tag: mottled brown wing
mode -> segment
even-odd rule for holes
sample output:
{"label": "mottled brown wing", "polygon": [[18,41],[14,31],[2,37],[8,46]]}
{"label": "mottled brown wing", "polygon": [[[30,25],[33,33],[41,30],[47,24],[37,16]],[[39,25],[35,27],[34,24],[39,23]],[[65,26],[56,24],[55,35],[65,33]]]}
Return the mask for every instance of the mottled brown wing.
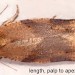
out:
{"label": "mottled brown wing", "polygon": [[46,62],[63,61],[74,61],[75,59],[75,38],[74,40],[75,34],[75,20],[69,20],[53,19],[35,19],[31,20],[24,20],[17,22],[13,22],[6,24],[8,25],[0,26],[0,57],[4,57],[25,62],[38,62],[42,63]]}

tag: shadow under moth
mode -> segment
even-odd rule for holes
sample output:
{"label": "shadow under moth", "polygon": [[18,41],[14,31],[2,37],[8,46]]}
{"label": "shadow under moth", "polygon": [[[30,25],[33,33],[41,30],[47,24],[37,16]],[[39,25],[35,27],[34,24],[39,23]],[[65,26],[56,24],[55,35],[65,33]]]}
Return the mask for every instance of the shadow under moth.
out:
{"label": "shadow under moth", "polygon": [[16,60],[24,62],[36,62],[43,63],[50,62],[67,61],[75,61],[75,20],[73,19],[68,20],[62,19],[58,19],[50,18],[52,19],[47,18],[35,19],[29,19],[17,21],[14,20],[18,17],[19,13],[19,10],[17,5],[17,10],[14,16],[8,20],[3,23],[0,27],[0,58],[8,58],[12,60]]}

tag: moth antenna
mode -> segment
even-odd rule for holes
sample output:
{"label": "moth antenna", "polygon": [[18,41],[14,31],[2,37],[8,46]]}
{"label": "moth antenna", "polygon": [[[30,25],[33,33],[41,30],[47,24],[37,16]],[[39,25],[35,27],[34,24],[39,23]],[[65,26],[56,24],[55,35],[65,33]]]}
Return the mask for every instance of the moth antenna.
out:
{"label": "moth antenna", "polygon": [[0,62],[0,63],[16,71],[18,70],[16,69],[15,69],[12,67],[8,65],[1,61]]}
{"label": "moth antenna", "polygon": [[5,25],[9,23],[14,22],[16,18],[17,18],[19,14],[19,10],[18,5],[16,5],[17,9],[15,15],[6,21],[2,23],[4,24],[1,25]]}
{"label": "moth antenna", "polygon": [[6,6],[0,13],[0,15],[5,11],[8,6],[7,4]]}

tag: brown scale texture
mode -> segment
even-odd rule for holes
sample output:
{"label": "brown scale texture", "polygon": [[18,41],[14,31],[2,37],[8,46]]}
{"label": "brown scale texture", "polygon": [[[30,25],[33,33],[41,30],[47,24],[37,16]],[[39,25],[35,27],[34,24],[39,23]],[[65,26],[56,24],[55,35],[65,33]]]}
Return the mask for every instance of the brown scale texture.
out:
{"label": "brown scale texture", "polygon": [[50,62],[67,61],[74,61],[75,59],[75,20],[71,19],[72,20],[55,19],[45,19],[41,18],[43,19],[31,19],[33,20],[26,19],[28,20],[23,20],[15,22],[8,23],[5,25],[0,26],[0,57],[3,57],[15,60],[26,62],[36,62],[43,63]]}

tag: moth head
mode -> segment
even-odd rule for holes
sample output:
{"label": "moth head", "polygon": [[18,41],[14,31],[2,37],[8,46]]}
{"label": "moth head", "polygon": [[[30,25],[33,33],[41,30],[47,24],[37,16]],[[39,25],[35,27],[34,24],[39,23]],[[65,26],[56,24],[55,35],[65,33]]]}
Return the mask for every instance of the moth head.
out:
{"label": "moth head", "polygon": [[9,40],[4,33],[5,32],[0,31],[0,47],[2,47],[6,45],[9,41]]}
{"label": "moth head", "polygon": [[7,41],[8,40],[2,37],[0,37],[0,47],[2,47],[6,45]]}

